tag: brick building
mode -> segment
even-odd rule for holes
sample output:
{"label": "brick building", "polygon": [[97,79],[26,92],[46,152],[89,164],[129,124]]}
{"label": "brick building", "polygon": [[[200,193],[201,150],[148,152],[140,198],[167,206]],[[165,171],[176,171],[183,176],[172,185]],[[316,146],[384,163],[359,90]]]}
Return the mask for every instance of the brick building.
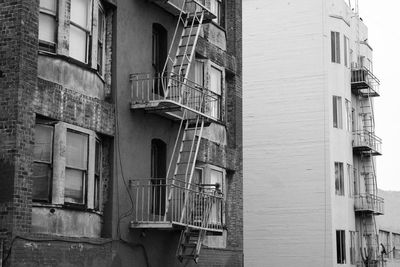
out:
{"label": "brick building", "polygon": [[243,254],[242,233],[242,209],[241,26],[241,1],[208,0],[204,1],[174,0],[169,1],[145,0],[5,0],[0,3],[0,257],[4,266],[146,266],[189,266],[197,263],[201,266],[241,266]]}

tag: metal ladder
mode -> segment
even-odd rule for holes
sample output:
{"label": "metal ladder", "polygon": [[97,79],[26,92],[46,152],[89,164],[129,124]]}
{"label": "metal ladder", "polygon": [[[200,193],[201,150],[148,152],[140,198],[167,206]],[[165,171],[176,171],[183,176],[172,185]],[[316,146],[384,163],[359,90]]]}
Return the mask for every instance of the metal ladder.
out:
{"label": "metal ladder", "polygon": [[[188,77],[191,64],[195,53],[195,49],[205,14],[207,8],[198,0],[184,0],[171,43],[166,61],[162,73],[162,77],[168,77],[168,86],[163,86],[165,95],[168,97],[175,98],[179,97],[179,100],[182,100],[182,95],[181,88],[186,84]],[[179,43],[174,57],[173,54],[173,49],[180,27],[183,27],[180,37]],[[172,68],[171,72],[168,72],[168,64],[172,62]]]}
{"label": "metal ladder", "polygon": [[181,233],[181,234],[176,255],[181,262],[185,259],[191,259],[198,263],[198,261],[202,245],[207,232],[206,229],[208,225],[209,220],[212,207],[212,201],[205,199],[206,206],[202,215],[201,221],[200,228],[195,229],[187,226]]}
{"label": "metal ladder", "polygon": [[[168,168],[167,173],[167,177],[169,178],[175,156],[179,142],[180,142],[179,150],[173,176],[171,180],[171,185],[166,206],[166,216],[164,216],[166,221],[173,201],[174,191],[176,187],[183,188],[186,190],[191,190],[190,185],[191,185],[197,157],[203,132],[205,119],[200,115],[196,115],[195,119],[189,119],[189,112],[185,109],[181,122]],[[180,221],[182,221],[187,208],[183,205],[180,218]],[[184,201],[187,203],[188,194],[186,194]]]}

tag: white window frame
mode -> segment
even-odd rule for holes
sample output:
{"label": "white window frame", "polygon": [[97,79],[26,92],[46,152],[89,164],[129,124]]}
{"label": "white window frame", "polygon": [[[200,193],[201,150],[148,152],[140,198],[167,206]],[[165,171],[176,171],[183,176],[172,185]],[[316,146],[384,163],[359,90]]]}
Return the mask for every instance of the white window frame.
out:
{"label": "white window frame", "polygon": [[352,110],[351,101],[347,99],[345,99],[345,104],[346,112],[345,121],[346,131],[352,132]]}
{"label": "white window frame", "polygon": [[[206,114],[207,114],[219,120],[222,120],[222,115],[223,97],[225,89],[225,68],[222,67],[216,64],[211,61],[210,60],[206,70],[207,74],[207,87],[210,92],[210,95],[218,98],[217,102],[210,103],[206,108]],[[220,72],[221,73],[220,88],[220,92],[216,92],[216,91],[212,89],[212,77],[211,72],[213,69]]]}
{"label": "white window frame", "polygon": [[[57,14],[59,6],[58,4],[58,0],[54,0],[55,2],[55,10],[50,10],[46,8],[39,6],[39,47],[40,51],[48,52],[51,53],[55,53],[57,48],[57,39],[58,41],[57,34],[58,22],[57,18]],[[44,40],[40,39],[40,28],[41,30],[40,23],[40,16],[44,16],[51,17],[54,21],[54,42],[51,42],[47,40]]]}
{"label": "white window frame", "polygon": [[210,0],[210,9],[211,13],[215,15],[217,17],[212,20],[212,21],[218,25],[221,25],[222,13],[222,0]]}
{"label": "white window frame", "polygon": [[349,256],[350,264],[352,265],[356,265],[358,260],[359,260],[358,251],[359,248],[358,243],[358,232],[356,231],[349,231],[350,243],[350,258]]}
{"label": "white window frame", "polygon": [[[390,258],[390,252],[392,249],[390,237],[390,233],[389,231],[379,230],[379,243],[384,245],[386,252],[386,254],[383,254],[383,257],[386,258]],[[380,248],[381,249],[382,249],[381,245]]]}
{"label": "white window frame", "polygon": [[[97,37],[96,40],[97,45],[96,50],[97,50],[96,57],[96,69],[100,76],[104,78],[105,65],[105,61],[106,35],[106,13],[104,8],[100,2],[101,1],[96,1],[97,13],[97,26],[94,32],[96,32]],[[100,32],[100,12],[103,18],[102,23],[102,32]],[[101,62],[99,62],[99,54],[101,57]],[[101,51],[99,52],[100,48],[101,46]]]}
{"label": "white window frame", "polygon": [[[101,140],[95,132],[81,127],[62,122],[59,122],[54,125],[53,137],[54,143],[58,144],[53,146],[53,170],[51,178],[51,200],[49,204],[81,207],[90,210],[95,210],[95,202],[94,198],[95,190],[95,165],[96,141]],[[67,131],[73,131],[79,133],[88,135],[88,151],[86,183],[86,187],[84,203],[80,204],[66,202],[64,197],[65,193],[65,171],[67,167],[66,161],[67,153],[66,155],[67,147]],[[100,166],[100,177],[99,192],[100,196],[99,207],[97,211],[102,212],[102,169]],[[101,161],[102,155],[100,159]]]}
{"label": "white window frame", "polygon": [[355,194],[354,188],[355,184],[354,177],[354,169],[352,165],[351,164],[347,164],[347,173],[349,184],[349,197],[353,198]]}
{"label": "white window frame", "polygon": [[[77,23],[79,22],[73,22],[71,14],[70,16],[70,27],[69,46],[70,49],[69,52],[70,57],[75,59],[84,63],[88,63],[89,61],[89,56],[90,50],[89,52],[90,42],[90,36],[92,32],[92,16],[91,18],[93,4],[92,0],[80,0],[83,1],[87,1],[87,8],[86,21],[86,25],[81,25]],[[73,37],[71,35],[71,31],[72,27],[74,27],[79,31],[80,31],[84,32],[86,36],[85,47],[84,46],[85,51],[85,55],[83,60],[72,55],[71,50],[71,45]],[[72,7],[73,3],[71,1],[71,12],[72,14]]]}

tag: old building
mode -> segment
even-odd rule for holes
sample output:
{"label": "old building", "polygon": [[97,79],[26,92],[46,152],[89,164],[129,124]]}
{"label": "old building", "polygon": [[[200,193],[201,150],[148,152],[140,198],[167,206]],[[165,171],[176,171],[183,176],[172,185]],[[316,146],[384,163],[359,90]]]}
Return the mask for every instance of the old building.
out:
{"label": "old building", "polygon": [[[381,140],[376,136],[373,103],[379,95],[379,81],[373,71],[371,42],[368,38],[367,28],[359,15],[357,1],[329,0],[280,1],[256,0],[244,6],[246,39],[245,44],[244,138],[245,212],[245,264],[251,266],[380,266],[381,247],[375,217],[384,213],[383,199],[378,196],[375,169],[375,156],[381,155]],[[262,196],[263,201],[255,201]]]}
{"label": "old building", "polygon": [[149,0],[60,0],[15,1],[7,0],[0,3],[0,257],[4,266],[146,266],[241,266],[243,258],[242,229],[242,134],[241,101],[242,97],[241,48],[241,1],[208,0],[204,1],[180,0],[163,1]]}

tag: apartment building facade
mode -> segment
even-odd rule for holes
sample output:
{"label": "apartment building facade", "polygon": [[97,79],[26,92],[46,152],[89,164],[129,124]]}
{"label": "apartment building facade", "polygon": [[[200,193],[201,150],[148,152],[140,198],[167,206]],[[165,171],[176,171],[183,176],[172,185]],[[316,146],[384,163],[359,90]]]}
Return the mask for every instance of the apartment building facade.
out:
{"label": "apartment building facade", "polygon": [[65,0],[22,1],[4,1],[0,5],[0,81],[0,163],[0,217],[1,263],[5,266],[186,266],[239,266],[243,265],[242,220],[241,57],[241,1],[213,1]]}
{"label": "apartment building facade", "polygon": [[358,5],[355,1],[330,0],[326,1],[249,1],[249,5],[244,5],[244,16],[250,19],[243,26],[249,37],[245,42],[245,65],[244,120],[245,227],[245,265],[257,266],[382,266],[382,252],[375,217],[384,213],[384,202],[377,190],[375,167],[375,157],[381,155],[381,140],[376,136],[373,105],[375,98],[379,96],[379,81],[373,72],[372,48],[368,39],[368,31],[358,12]]}

